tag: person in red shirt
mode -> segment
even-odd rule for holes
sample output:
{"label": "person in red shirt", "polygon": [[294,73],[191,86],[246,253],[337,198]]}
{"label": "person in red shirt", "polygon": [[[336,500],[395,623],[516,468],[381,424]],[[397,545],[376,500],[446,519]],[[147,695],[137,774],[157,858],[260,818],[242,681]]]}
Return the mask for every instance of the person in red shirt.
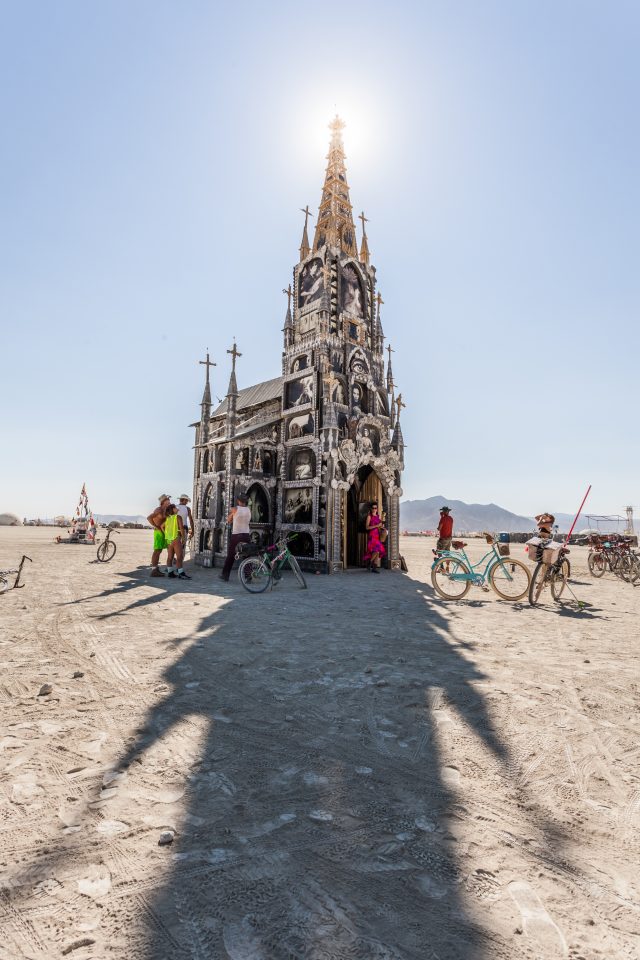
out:
{"label": "person in red shirt", "polygon": [[438,551],[451,549],[453,529],[453,520],[449,507],[443,506],[440,511],[440,520],[438,526],[438,539],[436,547]]}

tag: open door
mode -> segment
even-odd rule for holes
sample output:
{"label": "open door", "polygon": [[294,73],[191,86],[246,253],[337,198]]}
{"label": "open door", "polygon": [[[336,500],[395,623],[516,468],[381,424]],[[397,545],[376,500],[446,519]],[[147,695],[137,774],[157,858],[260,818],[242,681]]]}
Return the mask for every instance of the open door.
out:
{"label": "open door", "polygon": [[347,493],[346,528],[346,565],[350,567],[363,567],[363,556],[366,552],[367,535],[365,528],[366,519],[371,501],[377,502],[381,511],[384,507],[382,496],[382,485],[377,475],[370,466],[359,469],[353,484]]}

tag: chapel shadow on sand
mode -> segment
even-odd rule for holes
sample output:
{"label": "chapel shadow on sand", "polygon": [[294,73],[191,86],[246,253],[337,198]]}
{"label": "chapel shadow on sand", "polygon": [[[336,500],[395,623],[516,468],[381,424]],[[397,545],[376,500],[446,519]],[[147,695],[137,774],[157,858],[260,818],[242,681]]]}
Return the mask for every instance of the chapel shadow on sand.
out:
{"label": "chapel shadow on sand", "polygon": [[[324,639],[306,628],[294,595],[283,612],[277,593],[257,598],[241,596],[202,621],[190,644],[164,674],[171,691],[148,715],[144,734],[118,764],[128,768],[161,739],[170,749],[172,732],[185,717],[197,714],[206,720],[207,733],[188,781],[188,812],[170,851],[176,858],[150,904],[155,919],[138,951],[149,960],[173,957],[288,958],[292,957],[480,959],[491,956],[487,934],[474,923],[466,909],[452,826],[464,786],[457,786],[458,769],[445,766],[438,746],[435,715],[443,703],[461,714],[495,760],[504,766],[509,756],[473,683],[483,677],[448,635],[448,623],[425,596],[423,583],[390,573],[394,602],[402,618],[389,615],[390,595],[362,577],[350,582],[346,611],[343,579],[324,577],[320,585],[326,603],[315,602],[328,622]],[[243,618],[256,612],[259,602],[264,633],[243,629]],[[196,690],[186,689],[185,677],[207,678]],[[344,616],[351,601],[355,617]]]}

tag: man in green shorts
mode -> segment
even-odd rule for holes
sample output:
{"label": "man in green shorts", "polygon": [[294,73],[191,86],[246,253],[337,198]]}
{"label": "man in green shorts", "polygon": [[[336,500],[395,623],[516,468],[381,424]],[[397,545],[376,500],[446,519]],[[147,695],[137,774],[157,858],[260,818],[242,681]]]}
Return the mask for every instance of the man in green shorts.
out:
{"label": "man in green shorts", "polygon": [[146,518],[154,530],[153,539],[153,550],[151,562],[152,569],[151,574],[152,577],[161,577],[165,576],[159,570],[158,566],[161,553],[167,546],[163,528],[166,517],[166,508],[170,502],[170,497],[164,494],[159,497],[159,506]]}

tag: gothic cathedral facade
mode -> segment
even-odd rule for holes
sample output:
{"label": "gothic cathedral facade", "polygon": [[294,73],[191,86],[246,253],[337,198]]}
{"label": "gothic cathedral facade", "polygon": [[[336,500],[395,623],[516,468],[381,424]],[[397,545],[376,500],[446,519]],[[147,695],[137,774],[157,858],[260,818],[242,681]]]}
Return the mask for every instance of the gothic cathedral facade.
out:
{"label": "gothic cathedral facade", "polygon": [[235,365],[241,354],[233,344],[229,385],[225,400],[212,410],[208,354],[205,363],[206,381],[195,439],[193,499],[195,562],[211,567],[225,554],[229,529],[225,520],[239,493],[248,495],[253,531],[266,542],[285,532],[296,533],[290,547],[306,569],[332,573],[361,565],[366,546],[365,521],[369,503],[375,501],[384,513],[388,534],[384,566],[399,570],[399,505],[405,451],[399,417],[404,406],[401,395],[395,396],[390,347],[385,372],[385,351],[381,317],[382,299],[376,287],[376,272],[370,261],[364,214],[359,254],[347,181],[341,121],[337,116],[330,126],[332,132],[326,174],[312,246],[309,242],[307,206],[299,260],[288,289],[281,376],[238,391]]}

